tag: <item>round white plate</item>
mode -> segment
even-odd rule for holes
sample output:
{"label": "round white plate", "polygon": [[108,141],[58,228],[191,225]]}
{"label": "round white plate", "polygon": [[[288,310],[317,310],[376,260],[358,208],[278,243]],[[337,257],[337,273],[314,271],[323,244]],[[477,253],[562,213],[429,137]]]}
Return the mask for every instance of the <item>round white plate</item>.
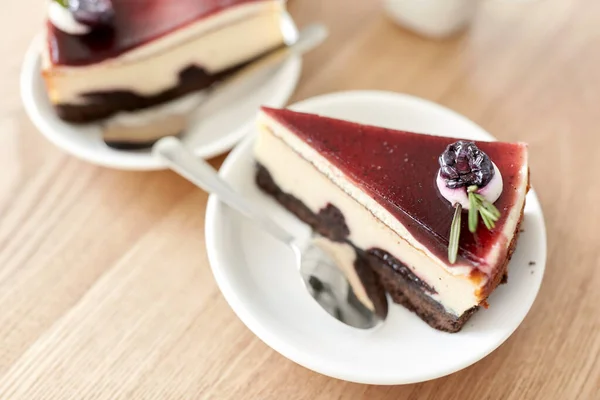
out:
{"label": "round white plate", "polygon": [[[97,124],[75,125],[62,121],[56,114],[48,98],[41,74],[41,59],[40,54],[43,43],[42,37],[38,37],[32,42],[23,63],[21,77],[21,92],[26,111],[38,130],[55,145],[70,154],[88,162],[111,168],[134,170],[151,170],[167,168],[162,161],[152,156],[150,150],[132,151],[117,150],[107,146],[102,139],[100,128]],[[281,65],[274,72],[262,77],[262,82],[252,82],[253,90],[224,107],[218,108],[207,106],[200,106],[197,117],[198,121],[182,139],[192,138],[193,145],[191,148],[198,157],[208,158],[218,155],[230,149],[251,130],[256,111],[260,105],[270,105],[274,107],[281,107],[285,105],[296,87],[301,72],[301,57],[292,57]],[[295,37],[298,33],[290,17],[284,20],[284,31],[287,37]]]}
{"label": "round white plate", "polygon": [[[370,331],[355,330],[332,318],[315,303],[304,289],[294,265],[293,256],[285,247],[253,226],[250,222],[219,202],[215,196],[210,196],[206,218],[206,238],[209,260],[218,285],[230,305],[244,323],[260,338],[278,352],[301,365],[326,375],[354,382],[374,384],[404,384],[429,380],[455,372],[480,360],[504,342],[519,325],[531,307],[541,284],[546,262],[546,236],[543,215],[535,193],[532,189],[527,196],[522,235],[509,267],[510,275],[508,283],[499,287],[489,298],[490,309],[478,311],[460,333],[450,334],[432,329],[415,315],[400,306],[392,304],[387,321],[382,326]],[[314,98],[292,105],[292,109],[392,128],[483,140],[494,138],[469,120],[439,105],[410,96],[383,92],[342,92]],[[305,233],[306,227],[257,189],[254,183],[254,167],[252,153],[253,137],[248,137],[228,157],[221,169],[221,175],[247,197],[270,210],[274,218],[300,233]]]}

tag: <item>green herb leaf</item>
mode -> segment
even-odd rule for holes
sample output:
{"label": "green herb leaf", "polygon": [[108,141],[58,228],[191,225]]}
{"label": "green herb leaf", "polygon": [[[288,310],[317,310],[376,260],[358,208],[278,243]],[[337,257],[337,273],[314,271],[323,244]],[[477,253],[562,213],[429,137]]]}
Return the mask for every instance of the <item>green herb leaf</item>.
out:
{"label": "green herb leaf", "polygon": [[68,8],[69,4],[69,0],[53,0],[56,2],[62,6],[62,7],[67,8]]}
{"label": "green herb leaf", "polygon": [[483,220],[484,224],[488,230],[490,230],[494,228],[494,222],[489,218],[489,214],[486,213],[485,209],[481,208],[478,209],[480,210],[478,210],[481,216],[482,222]]}
{"label": "green herb leaf", "polygon": [[484,198],[481,201],[481,206],[487,210],[488,212],[494,216],[494,221],[497,221],[501,215],[499,210],[491,203]]}
{"label": "green herb leaf", "polygon": [[451,265],[456,262],[458,251],[458,247],[460,235],[461,222],[462,206],[456,203],[454,216],[451,225],[450,235],[449,240],[448,255],[448,259]]}
{"label": "green herb leaf", "polygon": [[497,221],[497,218],[487,210],[485,208],[481,207],[479,209],[480,215],[481,213],[482,218],[485,218],[484,221],[487,220],[486,227],[488,227],[488,229],[491,229],[495,227],[495,221]]}
{"label": "green herb leaf", "polygon": [[477,200],[473,192],[468,192],[469,204],[468,220],[469,226],[469,232],[475,233],[477,229],[478,223],[478,207]]}
{"label": "green herb leaf", "polygon": [[[479,188],[475,185],[472,185],[467,188],[467,192],[469,201],[468,222],[469,232],[474,233],[477,231],[479,216],[488,230],[495,229],[495,224],[499,219],[501,215],[499,210],[490,202],[477,192]],[[456,262],[458,251],[460,234],[462,206],[459,204],[455,204],[455,211],[451,226],[448,251],[448,259],[451,265]]]}

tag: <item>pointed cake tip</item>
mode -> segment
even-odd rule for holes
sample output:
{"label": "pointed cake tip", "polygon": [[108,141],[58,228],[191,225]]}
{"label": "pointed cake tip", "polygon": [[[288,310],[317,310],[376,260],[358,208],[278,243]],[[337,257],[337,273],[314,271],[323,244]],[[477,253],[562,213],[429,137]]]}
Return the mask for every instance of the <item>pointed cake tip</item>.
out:
{"label": "pointed cake tip", "polygon": [[281,110],[281,109],[269,107],[267,106],[261,106],[260,109],[261,112],[269,114],[272,114],[277,111]]}

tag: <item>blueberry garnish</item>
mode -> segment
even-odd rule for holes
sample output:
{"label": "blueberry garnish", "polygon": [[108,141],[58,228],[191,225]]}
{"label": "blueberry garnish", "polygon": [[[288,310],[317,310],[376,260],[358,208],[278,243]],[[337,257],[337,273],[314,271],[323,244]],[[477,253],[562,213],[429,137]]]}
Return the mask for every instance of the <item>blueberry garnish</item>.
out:
{"label": "blueberry garnish", "polygon": [[69,9],[72,13],[75,20],[85,25],[95,28],[103,28],[112,27],[114,20],[114,9],[111,0],[69,0],[68,3]]}
{"label": "blueberry garnish", "polygon": [[487,155],[478,148],[473,142],[467,141],[459,141],[449,145],[439,158],[440,170],[440,176],[446,180],[446,186],[451,189],[466,187],[474,185],[480,188],[484,187],[490,182],[494,175],[494,169],[493,164]]}

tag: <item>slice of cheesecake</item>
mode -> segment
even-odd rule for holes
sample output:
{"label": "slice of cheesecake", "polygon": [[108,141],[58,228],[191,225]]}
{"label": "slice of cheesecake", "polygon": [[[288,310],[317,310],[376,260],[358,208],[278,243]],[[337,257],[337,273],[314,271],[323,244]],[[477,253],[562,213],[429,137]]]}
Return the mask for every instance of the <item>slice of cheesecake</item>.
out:
{"label": "slice of cheesecake", "polygon": [[146,0],[142,1],[120,0],[49,0],[49,8],[45,47],[42,56],[42,72],[50,99],[60,117],[67,122],[81,123],[105,120],[116,115],[118,119],[107,124],[105,135],[108,142],[123,146],[150,143],[162,136],[177,134],[186,126],[186,117],[201,101],[200,91],[227,77],[244,65],[275,49],[284,45],[284,22],[285,4],[282,0]]}
{"label": "slice of cheesecake", "polygon": [[[466,211],[455,233],[460,233],[456,260],[449,261],[449,247],[451,230],[459,201],[446,201],[447,189],[439,187],[440,157],[457,139],[399,131],[286,110],[263,108],[258,117],[259,134],[255,147],[258,185],[330,242],[349,244],[355,251],[354,265],[366,262],[394,301],[405,306],[434,328],[450,332],[458,331],[492,292],[507,276],[507,267],[516,243],[528,188],[528,155],[526,145],[518,143],[477,142],[469,144],[488,156],[496,172],[494,182],[501,180],[493,204],[500,214],[491,221],[488,216],[471,232]],[[352,277],[351,282],[362,282],[364,287],[354,291],[366,294],[365,305],[372,307],[373,300],[378,299],[378,285],[365,281],[363,274]],[[343,267],[353,275],[352,265]],[[462,190],[467,197],[467,187],[453,190]]]}

